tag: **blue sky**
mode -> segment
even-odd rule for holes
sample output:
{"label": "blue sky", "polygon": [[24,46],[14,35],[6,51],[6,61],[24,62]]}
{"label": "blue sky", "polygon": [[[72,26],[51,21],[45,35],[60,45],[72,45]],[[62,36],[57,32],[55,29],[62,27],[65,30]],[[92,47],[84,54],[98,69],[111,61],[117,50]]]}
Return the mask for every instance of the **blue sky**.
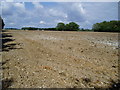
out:
{"label": "blue sky", "polygon": [[118,3],[116,2],[24,2],[20,3],[10,2],[4,2],[0,5],[2,5],[2,18],[3,18],[6,25],[5,27],[7,28],[10,27],[20,28],[25,27],[31,27],[29,26],[35,27],[39,27],[43,28],[48,27],[56,27],[57,23],[62,22],[63,22],[66,24],[70,22],[75,22],[80,25],[80,28],[92,28],[92,25],[98,22],[114,20],[118,20]]}

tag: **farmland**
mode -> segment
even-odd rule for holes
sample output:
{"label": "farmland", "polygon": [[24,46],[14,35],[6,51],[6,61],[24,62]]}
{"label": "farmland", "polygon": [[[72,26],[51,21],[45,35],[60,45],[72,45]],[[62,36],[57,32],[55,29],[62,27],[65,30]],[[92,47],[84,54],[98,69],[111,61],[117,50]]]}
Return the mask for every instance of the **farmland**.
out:
{"label": "farmland", "polygon": [[[7,30],[7,32],[2,33],[6,35],[3,39],[3,42],[2,62],[4,62],[3,66],[3,85],[6,89],[6,87],[13,88],[81,88],[106,87],[110,87],[111,82],[114,81],[116,82],[118,79],[118,55],[119,57],[118,50],[118,33],[100,32],[88,32],[66,31],[32,31],[12,30]],[[9,39],[9,41],[5,42],[4,41],[4,40]],[[4,85],[4,81],[5,79],[5,83]]]}

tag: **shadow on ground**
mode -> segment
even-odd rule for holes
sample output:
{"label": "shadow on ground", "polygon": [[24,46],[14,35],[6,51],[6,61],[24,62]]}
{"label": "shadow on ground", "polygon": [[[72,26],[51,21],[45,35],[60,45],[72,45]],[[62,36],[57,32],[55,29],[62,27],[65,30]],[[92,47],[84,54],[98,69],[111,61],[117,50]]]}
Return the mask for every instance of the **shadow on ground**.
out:
{"label": "shadow on ground", "polygon": [[[1,35],[2,39],[1,37],[0,40],[2,43],[2,49],[0,51],[8,51],[14,49],[23,49],[21,48],[16,48],[17,43],[10,43],[9,42],[12,42],[16,40],[14,39],[12,39],[12,35],[9,33],[6,32],[8,31],[3,30]],[[9,43],[10,44],[6,44],[8,43]]]}
{"label": "shadow on ground", "polygon": [[[7,30],[2,30],[2,34],[0,31],[0,52],[7,52],[14,49],[23,49],[21,48],[15,47],[19,45],[19,44],[15,42],[15,39],[11,38],[14,36],[10,35],[12,34],[6,31]],[[1,86],[3,90],[10,87],[12,84],[14,80],[12,79],[14,78],[2,78],[1,83],[2,81],[2,85],[0,85],[0,88]],[[0,63],[1,66],[0,69],[1,70],[9,69],[9,67],[5,67],[5,64],[9,62],[9,60],[2,60]]]}
{"label": "shadow on ground", "polygon": [[10,67],[3,66],[10,60],[8,60],[0,62],[0,67],[1,65],[0,70],[10,69],[8,68]]}
{"label": "shadow on ground", "polygon": [[119,90],[120,88],[120,80],[116,81],[111,81],[111,85],[109,89],[110,90]]}
{"label": "shadow on ground", "polygon": [[12,85],[13,81],[14,81],[13,78],[11,78],[7,79],[9,78],[2,80],[2,88],[3,90],[7,88]]}

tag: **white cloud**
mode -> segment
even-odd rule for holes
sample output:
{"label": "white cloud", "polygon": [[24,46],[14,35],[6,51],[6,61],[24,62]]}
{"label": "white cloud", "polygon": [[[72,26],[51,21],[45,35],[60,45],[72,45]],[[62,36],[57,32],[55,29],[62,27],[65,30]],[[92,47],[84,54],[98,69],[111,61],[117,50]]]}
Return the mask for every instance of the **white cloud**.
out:
{"label": "white cloud", "polygon": [[66,15],[68,21],[82,22],[85,21],[86,16],[86,12],[81,3],[80,2],[78,3],[61,3],[62,7],[63,7],[63,11],[67,13],[67,17]]}
{"label": "white cloud", "polygon": [[85,10],[82,5],[81,3],[74,3],[72,7],[74,9],[79,13],[82,14],[86,14],[85,11]]}
{"label": "white cloud", "polygon": [[13,4],[16,8],[25,9],[25,7],[24,3],[17,3]]}
{"label": "white cloud", "polygon": [[5,0],[8,2],[13,2],[15,0]]}
{"label": "white cloud", "polygon": [[43,4],[42,6],[39,2],[32,2],[32,3],[35,7],[36,8],[38,9],[43,8]]}
{"label": "white cloud", "polygon": [[24,25],[21,27],[35,27],[35,25]]}
{"label": "white cloud", "polygon": [[60,20],[56,20],[54,21],[58,23],[61,22],[65,22],[63,21],[59,19]]}
{"label": "white cloud", "polygon": [[[5,15],[11,15],[16,13],[17,14],[21,13],[25,12],[25,4],[23,3],[16,3],[8,2],[10,3],[5,2],[3,3],[2,4],[2,13]],[[18,12],[19,13],[17,13],[17,12]]]}
{"label": "white cloud", "polygon": [[40,24],[47,24],[43,21],[40,21]]}
{"label": "white cloud", "polygon": [[[34,0],[34,2],[119,2],[119,0]],[[22,3],[22,1],[27,2],[33,2],[33,0],[21,0]],[[12,0],[6,0],[6,1],[10,2],[8,1],[14,1]],[[17,0],[13,0],[15,1]]]}
{"label": "white cloud", "polygon": [[67,14],[62,11],[57,9],[58,8],[55,9],[51,8],[53,9],[49,9],[49,15],[59,17],[67,18]]}
{"label": "white cloud", "polygon": [[[80,3],[82,2],[76,3],[70,3],[72,2],[66,3],[55,3],[53,6],[49,5],[48,6],[41,3],[35,2],[32,3],[32,9],[27,9],[25,6],[26,3],[8,3],[6,2],[2,5],[3,17],[5,21],[6,27],[12,27],[12,26],[20,28],[23,26],[27,26],[42,27],[54,27],[56,26],[58,22],[62,22],[67,23],[72,22],[72,21],[77,23],[79,24],[81,28],[90,28],[92,25],[93,24],[101,20],[107,20],[111,18],[114,19],[116,14],[114,13],[117,11],[115,5],[117,4],[105,3]],[[10,23],[14,23],[15,24],[10,24]],[[51,4],[50,2],[49,4]]]}
{"label": "white cloud", "polygon": [[14,25],[16,23],[11,22],[13,23],[10,23],[10,25]]}

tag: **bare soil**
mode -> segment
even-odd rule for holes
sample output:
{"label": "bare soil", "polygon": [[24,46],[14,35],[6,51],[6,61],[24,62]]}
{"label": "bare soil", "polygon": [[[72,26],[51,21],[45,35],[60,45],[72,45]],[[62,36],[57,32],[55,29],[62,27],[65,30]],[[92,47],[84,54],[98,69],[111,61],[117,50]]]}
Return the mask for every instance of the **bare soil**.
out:
{"label": "bare soil", "polygon": [[118,46],[118,33],[94,32],[76,32],[54,31],[24,31],[18,30],[12,31],[8,30],[10,31],[4,32],[9,36],[4,39],[8,38],[12,40],[4,43],[5,47],[3,48],[2,57],[2,63],[3,83],[3,87],[14,88],[92,88],[96,87],[100,88],[101,87],[103,88],[110,87],[111,83],[111,81],[117,81],[118,79],[118,55],[119,57],[118,51],[119,47]]}

